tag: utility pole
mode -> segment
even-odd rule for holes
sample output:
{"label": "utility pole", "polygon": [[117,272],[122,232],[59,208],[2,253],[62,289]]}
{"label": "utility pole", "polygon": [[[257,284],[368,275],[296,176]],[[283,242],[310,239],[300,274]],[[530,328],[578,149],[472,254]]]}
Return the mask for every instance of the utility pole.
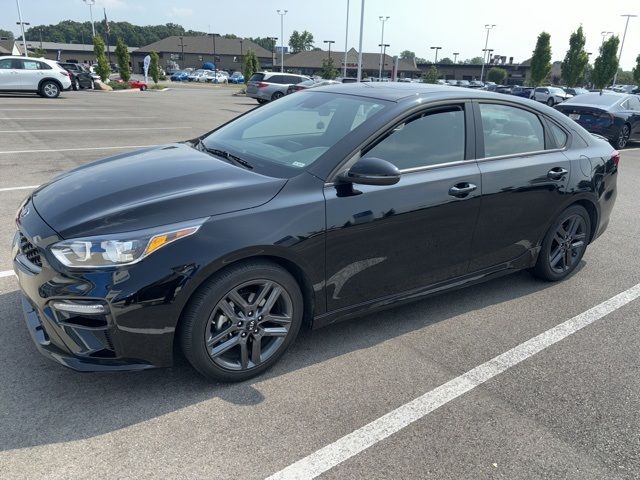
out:
{"label": "utility pole", "polygon": [[185,45],[183,42],[183,35],[179,36],[181,49],[181,57],[180,59],[183,64],[182,68],[185,68],[184,61],[185,61],[184,54],[184,47],[189,45]]}
{"label": "utility pole", "polygon": [[22,18],[20,4],[19,0],[16,0],[17,8],[18,10],[19,20],[18,24],[20,24],[22,35],[22,39],[24,51],[23,53],[25,57],[28,56],[26,40],[25,35],[24,25],[30,25],[29,23],[25,23]]}
{"label": "utility pole", "polygon": [[288,10],[283,10],[281,14],[281,10],[277,10],[277,12],[280,16],[281,22],[281,67],[280,71],[284,73],[284,41],[283,24],[283,20],[285,15],[287,14]]}
{"label": "utility pole", "polygon": [[[637,15],[631,14],[625,14],[620,16],[625,17],[626,17],[626,23],[624,32],[620,48],[618,59],[618,66],[620,65],[621,57],[624,45],[626,35],[629,22],[630,18],[635,17],[637,17]],[[613,81],[613,85],[615,85],[617,79],[618,69],[616,69],[616,73],[615,73]]]}
{"label": "utility pole", "polygon": [[349,19],[349,0],[347,0],[346,22],[345,35],[345,48],[344,55],[343,74],[343,78],[347,76],[347,62],[348,58],[347,54],[348,46],[348,41]]}
{"label": "utility pole", "polygon": [[[485,24],[485,29],[487,30],[485,44],[484,51],[486,51],[488,47],[488,41],[490,30],[496,26],[495,24]],[[482,82],[483,80],[485,67],[486,53],[484,57],[483,55],[483,61],[480,80]]]}
{"label": "utility pole", "polygon": [[274,68],[275,67],[276,57],[275,49],[277,40],[278,40],[278,37],[267,37],[267,39],[271,40],[272,61],[272,68]]}
{"label": "utility pole", "polygon": [[459,54],[459,52],[455,52],[453,53],[454,57],[454,64],[457,64],[457,58]]}
{"label": "utility pole", "polygon": [[325,40],[322,42],[328,44],[328,58],[331,58],[331,44],[335,43],[335,41],[331,40]]}
{"label": "utility pole", "polygon": [[[379,44],[379,46],[381,46],[383,50],[383,58],[386,59],[386,48],[390,46],[390,44]],[[384,64],[386,64],[383,59],[383,66],[381,72],[381,73],[384,72]],[[380,73],[380,75],[380,81],[382,78]]]}
{"label": "utility pole", "polygon": [[391,17],[388,16],[379,16],[379,20],[380,20],[382,24],[381,43],[379,44],[381,47],[380,55],[379,72],[379,76],[378,78],[380,82],[382,78],[383,57],[383,53],[384,35],[384,29],[386,21]]}
{"label": "utility pole", "polygon": [[214,73],[217,79],[217,67],[216,50],[216,46],[215,39],[217,34],[215,33],[210,33],[208,34],[212,37],[213,49],[213,57],[214,69]]}

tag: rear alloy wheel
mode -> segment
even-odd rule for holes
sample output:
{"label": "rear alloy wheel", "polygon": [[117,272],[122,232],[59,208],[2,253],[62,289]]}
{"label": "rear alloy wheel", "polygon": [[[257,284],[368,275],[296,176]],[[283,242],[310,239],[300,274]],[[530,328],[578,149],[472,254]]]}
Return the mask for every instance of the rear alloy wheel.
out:
{"label": "rear alloy wheel", "polygon": [[583,256],[590,238],[591,226],[589,214],[582,206],[574,205],[563,212],[549,230],[544,238],[537,262],[533,270],[534,275],[548,281],[558,281],[564,279],[577,267]]}
{"label": "rear alloy wheel", "polygon": [[271,98],[272,101],[282,98],[285,95],[281,92],[279,91],[275,91],[277,92],[274,92]]}
{"label": "rear alloy wheel", "polygon": [[40,91],[42,96],[53,99],[58,97],[60,93],[60,88],[55,82],[51,81],[45,81],[41,86]]}
{"label": "rear alloy wheel", "polygon": [[625,124],[621,129],[618,138],[616,139],[614,147],[619,150],[624,149],[627,144],[630,137],[630,128],[628,124]]}
{"label": "rear alloy wheel", "polygon": [[301,324],[303,303],[301,291],[296,281],[287,271],[272,263],[260,261],[242,264],[232,268],[211,279],[193,298],[183,316],[180,330],[181,342],[185,355],[194,368],[208,378],[223,381],[241,381],[259,374],[274,364],[296,337]]}
{"label": "rear alloy wheel", "polygon": [[555,103],[554,99],[552,98],[554,97],[550,97],[547,101],[548,102],[546,102],[548,106],[553,107]]}
{"label": "rear alloy wheel", "polygon": [[77,91],[81,88],[79,80],[76,77],[73,82],[73,90]]}

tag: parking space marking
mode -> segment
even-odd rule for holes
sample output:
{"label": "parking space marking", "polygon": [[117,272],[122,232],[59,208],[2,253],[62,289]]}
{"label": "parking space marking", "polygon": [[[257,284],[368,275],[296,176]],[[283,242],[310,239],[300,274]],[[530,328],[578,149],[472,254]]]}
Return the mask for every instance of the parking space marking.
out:
{"label": "parking space marking", "polygon": [[121,146],[99,147],[68,148],[62,149],[48,149],[26,150],[0,151],[0,154],[12,154],[35,153],[45,153],[58,152],[81,151],[103,150],[120,149],[132,149],[152,147],[157,145],[139,145],[137,146]]}
{"label": "parking space marking", "polygon": [[34,189],[38,187],[40,185],[33,185],[31,186],[9,187],[7,188],[0,188],[0,192],[10,191],[19,190],[30,189]]}
{"label": "parking space marking", "polygon": [[544,332],[476,367],[394,410],[270,476],[267,480],[311,479],[316,477],[381,441],[458,397],[470,391],[525,360],[640,297],[640,283],[627,290]]}
{"label": "parking space marking", "polygon": [[6,271],[0,271],[0,278],[14,276],[15,274],[13,270],[10,270]]}
{"label": "parking space marking", "polygon": [[184,126],[174,126],[170,127],[129,127],[107,128],[70,129],[47,129],[25,130],[0,130],[0,133],[45,133],[49,132],[62,133],[68,133],[72,134],[78,132],[103,131],[129,131],[133,130],[137,131],[144,130],[166,130],[189,129],[199,128],[200,127]]}

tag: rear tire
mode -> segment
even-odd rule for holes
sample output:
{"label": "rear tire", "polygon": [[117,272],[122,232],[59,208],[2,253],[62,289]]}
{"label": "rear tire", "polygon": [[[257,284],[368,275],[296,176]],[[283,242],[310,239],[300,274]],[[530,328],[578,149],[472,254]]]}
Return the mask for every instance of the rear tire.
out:
{"label": "rear tire", "polygon": [[179,329],[180,342],[185,356],[195,369],[207,378],[218,381],[233,382],[246,380],[262,373],[275,363],[297,336],[302,321],[303,301],[301,290],[295,279],[285,270],[276,264],[266,261],[249,261],[231,267],[217,274],[209,280],[196,292],[183,313]]}
{"label": "rear tire", "polygon": [[79,91],[81,88],[81,86],[79,81],[76,77],[73,81],[73,90],[75,91]]}
{"label": "rear tire", "polygon": [[53,81],[48,80],[43,82],[40,88],[39,92],[41,96],[52,99],[57,98],[60,94],[60,88],[57,83]]}
{"label": "rear tire", "polygon": [[628,142],[630,135],[630,128],[628,124],[624,124],[620,131],[618,138],[614,141],[614,146],[617,150],[621,150],[625,148]]}
{"label": "rear tire", "polygon": [[579,205],[573,205],[561,213],[546,234],[543,240],[536,264],[532,270],[533,275],[543,280],[553,282],[562,280],[571,274],[580,262],[585,252],[590,239],[591,229],[591,219],[585,208]]}
{"label": "rear tire", "polygon": [[268,101],[263,99],[257,99],[257,102],[261,105],[267,103],[268,103]]}
{"label": "rear tire", "polygon": [[274,92],[271,98],[272,101],[274,101],[283,97],[285,95],[281,92],[279,91],[275,91],[277,92]]}
{"label": "rear tire", "polygon": [[548,106],[553,107],[555,103],[554,99],[551,97],[546,101],[548,102],[546,102]]}

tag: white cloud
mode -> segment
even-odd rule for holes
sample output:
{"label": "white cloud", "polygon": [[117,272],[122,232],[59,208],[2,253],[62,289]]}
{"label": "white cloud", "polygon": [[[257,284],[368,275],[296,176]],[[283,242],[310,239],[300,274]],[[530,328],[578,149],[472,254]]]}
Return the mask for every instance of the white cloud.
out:
{"label": "white cloud", "polygon": [[128,7],[128,6],[124,0],[99,0],[97,3],[101,6],[105,8],[112,9],[124,9]]}
{"label": "white cloud", "polygon": [[192,16],[193,14],[193,10],[189,8],[172,7],[170,13],[171,16],[178,17],[185,17]]}

